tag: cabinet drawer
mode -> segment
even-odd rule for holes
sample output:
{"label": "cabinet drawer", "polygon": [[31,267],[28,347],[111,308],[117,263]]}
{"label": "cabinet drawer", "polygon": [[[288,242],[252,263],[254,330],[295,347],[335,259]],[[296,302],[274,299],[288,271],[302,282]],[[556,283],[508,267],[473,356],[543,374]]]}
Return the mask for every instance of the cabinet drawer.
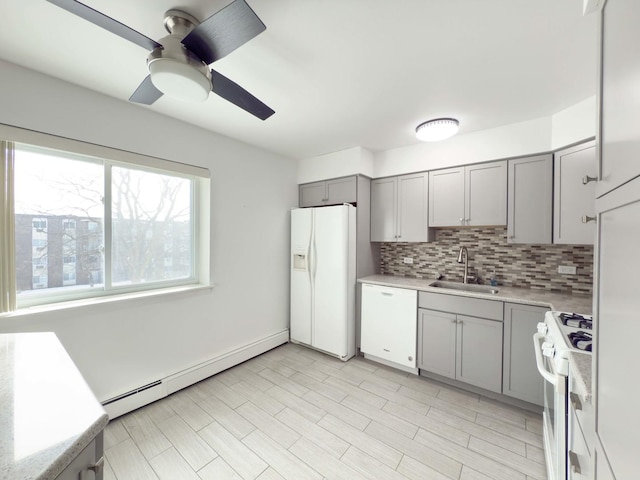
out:
{"label": "cabinet drawer", "polygon": [[481,299],[462,296],[441,294],[421,291],[419,294],[419,308],[423,308],[448,312],[452,313],[484,318],[500,321],[503,321],[503,302],[498,301]]}

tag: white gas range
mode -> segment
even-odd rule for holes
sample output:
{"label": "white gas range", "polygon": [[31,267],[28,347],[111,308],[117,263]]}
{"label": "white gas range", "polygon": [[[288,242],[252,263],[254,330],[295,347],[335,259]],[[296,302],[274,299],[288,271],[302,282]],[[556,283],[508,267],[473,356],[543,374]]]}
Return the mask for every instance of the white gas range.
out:
{"label": "white gas range", "polygon": [[538,323],[538,331],[534,336],[534,345],[538,370],[545,380],[544,385],[544,401],[543,422],[545,455],[549,480],[567,480],[567,451],[568,405],[567,397],[570,353],[576,352],[590,354],[593,337],[592,316],[565,312],[550,311],[546,313],[544,322]]}

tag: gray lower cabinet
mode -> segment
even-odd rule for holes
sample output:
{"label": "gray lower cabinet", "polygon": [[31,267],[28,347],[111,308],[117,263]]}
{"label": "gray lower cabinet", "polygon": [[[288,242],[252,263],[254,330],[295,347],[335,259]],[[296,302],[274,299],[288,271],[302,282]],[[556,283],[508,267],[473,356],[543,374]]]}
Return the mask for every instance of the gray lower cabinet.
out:
{"label": "gray lower cabinet", "polygon": [[548,308],[510,303],[504,303],[503,385],[503,394],[538,405],[543,405],[543,379],[537,370],[532,338],[537,329],[537,323],[544,321],[544,315]]}
{"label": "gray lower cabinet", "polygon": [[418,368],[486,389],[500,393],[502,381],[502,322],[493,320],[420,308],[419,313],[419,341]]}
{"label": "gray lower cabinet", "polygon": [[531,157],[508,160],[508,167],[507,243],[547,244],[552,243],[552,230],[553,220],[552,216],[553,176],[553,162],[552,155],[548,154]]}
{"label": "gray lower cabinet", "polygon": [[345,203],[353,203],[357,201],[357,176],[346,177],[323,181],[299,185],[299,207],[313,207],[331,205],[335,205]]}
{"label": "gray lower cabinet", "polygon": [[85,447],[71,462],[54,480],[103,480],[103,465],[104,461],[103,454],[103,434],[101,431],[98,436]]}

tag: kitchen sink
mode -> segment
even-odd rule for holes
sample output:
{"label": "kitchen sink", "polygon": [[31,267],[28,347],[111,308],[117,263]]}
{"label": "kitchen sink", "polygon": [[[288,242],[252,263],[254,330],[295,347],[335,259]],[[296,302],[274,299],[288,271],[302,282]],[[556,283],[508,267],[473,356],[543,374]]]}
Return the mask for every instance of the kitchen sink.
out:
{"label": "kitchen sink", "polygon": [[456,282],[436,281],[428,285],[433,287],[463,291],[480,293],[495,294],[499,293],[499,289],[495,286],[491,286],[471,284],[465,284]]}

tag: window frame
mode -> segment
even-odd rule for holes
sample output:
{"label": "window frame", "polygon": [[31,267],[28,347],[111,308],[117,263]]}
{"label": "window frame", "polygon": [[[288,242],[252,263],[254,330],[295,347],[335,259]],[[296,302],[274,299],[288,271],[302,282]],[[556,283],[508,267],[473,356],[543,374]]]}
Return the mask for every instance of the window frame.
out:
{"label": "window frame", "polygon": [[[209,170],[205,168],[99,145],[93,144],[0,124],[0,139],[10,142],[18,149],[22,146],[40,148],[51,151],[54,156],[57,150],[62,157],[91,162],[96,160],[102,165],[104,178],[103,232],[104,240],[104,284],[97,288],[69,289],[69,286],[31,290],[25,295],[17,295],[13,292],[16,301],[14,310],[0,311],[0,315],[30,307],[51,305],[63,302],[80,300],[84,302],[107,297],[119,297],[128,298],[132,294],[160,294],[164,291],[172,292],[177,289],[209,287],[210,227],[209,215],[203,215],[204,210],[209,211],[210,197],[210,177]],[[191,203],[190,214],[191,232],[190,247],[191,275],[180,279],[151,281],[129,285],[113,285],[111,275],[112,260],[111,171],[114,166],[146,172],[172,176],[188,179],[191,184],[190,199]],[[14,211],[12,221],[15,222],[16,215]],[[14,278],[16,273],[14,266]]]}

